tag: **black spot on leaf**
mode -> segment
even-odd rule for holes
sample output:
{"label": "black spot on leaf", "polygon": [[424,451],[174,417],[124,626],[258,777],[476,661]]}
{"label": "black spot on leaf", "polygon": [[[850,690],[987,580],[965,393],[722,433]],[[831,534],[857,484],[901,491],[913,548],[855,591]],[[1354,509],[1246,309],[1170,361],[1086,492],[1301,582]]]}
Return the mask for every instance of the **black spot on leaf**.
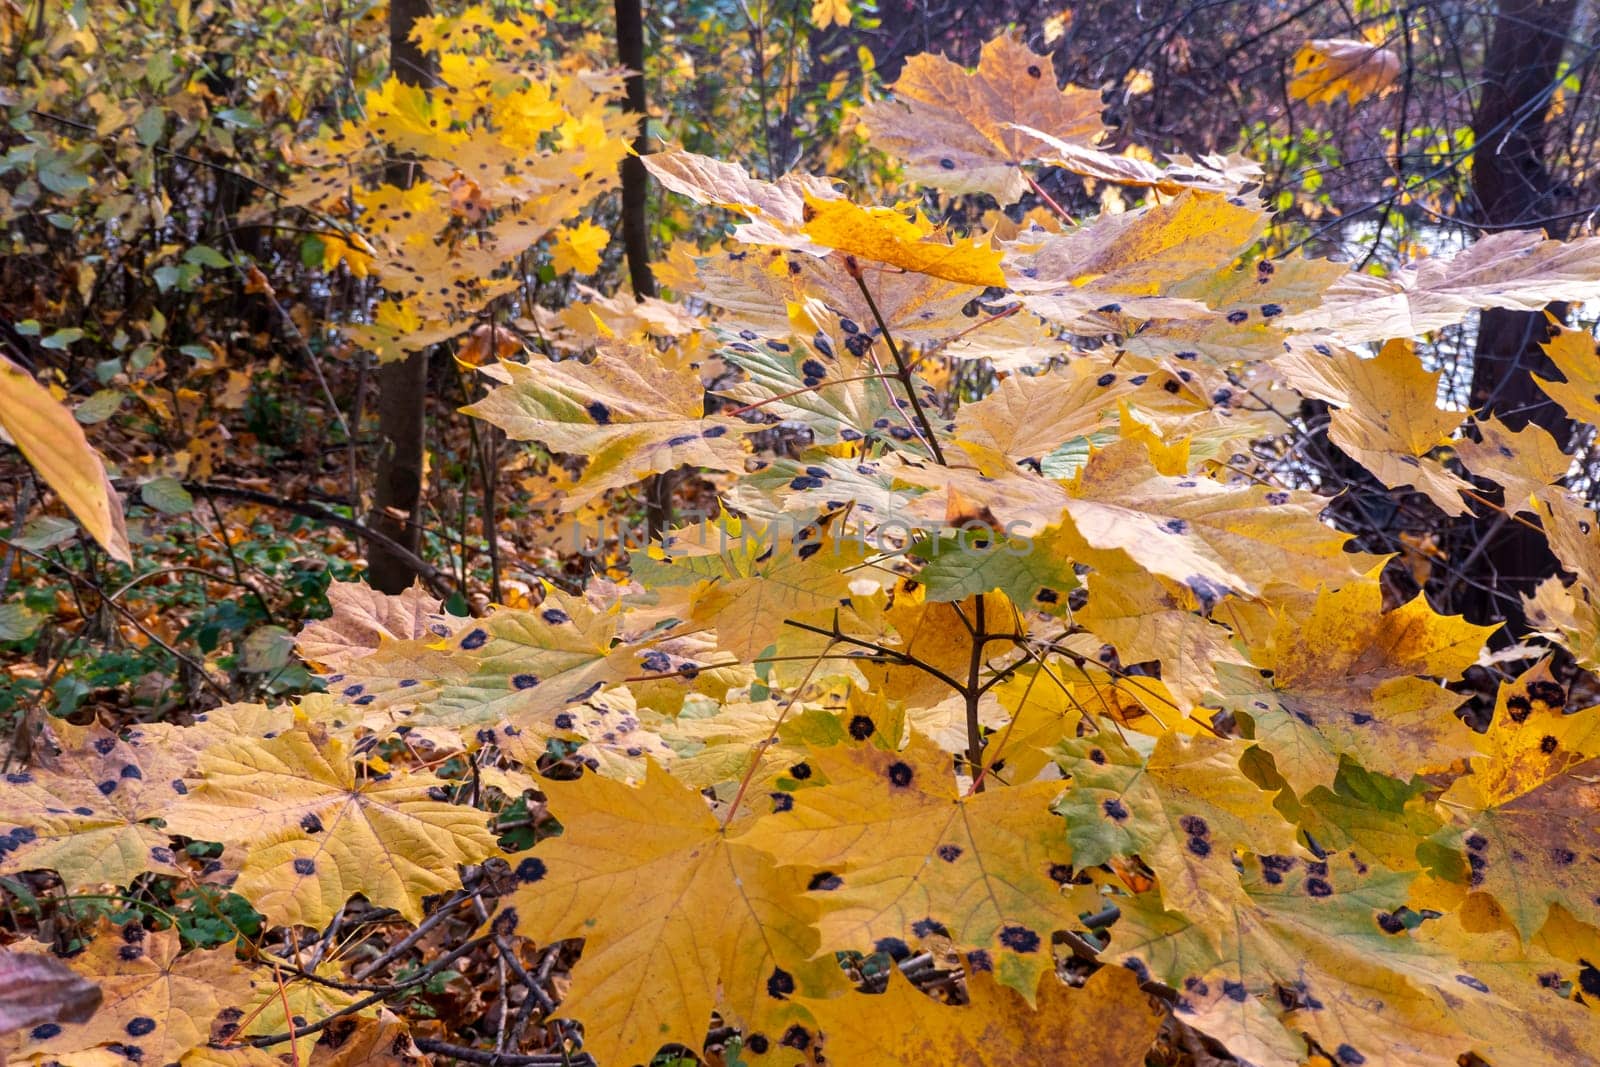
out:
{"label": "black spot on leaf", "polygon": [[808,890],[815,891],[831,891],[840,888],[843,884],[843,879],[832,871],[822,871],[812,876],[807,885]]}
{"label": "black spot on leaf", "polygon": [[851,737],[858,741],[863,741],[872,736],[876,728],[873,719],[866,715],[854,715],[848,725],[848,731]]}
{"label": "black spot on leaf", "polygon": [[780,968],[775,968],[767,980],[766,987],[768,995],[775,999],[785,999],[795,992],[796,984],[793,977],[787,972]]}
{"label": "black spot on leaf", "polygon": [[1021,953],[1032,953],[1039,949],[1041,942],[1040,936],[1032,930],[1020,925],[1011,925],[1003,928],[999,934],[999,942],[1014,951]]}
{"label": "black spot on leaf", "polygon": [[904,762],[897,762],[889,766],[887,774],[892,785],[901,788],[908,787],[912,782],[914,775],[912,768]]}
{"label": "black spot on leaf", "polygon": [[952,863],[959,859],[963,852],[962,848],[953,844],[942,844],[935,850],[940,859],[948,863]]}
{"label": "black spot on leaf", "polygon": [[1121,800],[1117,798],[1106,798],[1101,805],[1104,814],[1115,821],[1120,822],[1126,820],[1129,816],[1128,810]]}
{"label": "black spot on leaf", "polygon": [[294,871],[298,874],[304,876],[309,876],[315,873],[315,862],[307,858],[296,858],[292,864]]}

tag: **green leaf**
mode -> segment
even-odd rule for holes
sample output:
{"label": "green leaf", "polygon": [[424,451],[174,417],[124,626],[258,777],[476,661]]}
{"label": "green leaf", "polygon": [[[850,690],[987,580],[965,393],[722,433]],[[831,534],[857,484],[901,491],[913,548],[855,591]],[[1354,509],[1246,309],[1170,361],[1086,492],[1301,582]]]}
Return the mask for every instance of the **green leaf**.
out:
{"label": "green leaf", "polygon": [[159,141],[164,131],[165,123],[165,110],[159,107],[151,107],[142,113],[135,123],[135,130],[140,144],[148,149]]}
{"label": "green leaf", "polygon": [[232,265],[230,260],[220,252],[215,249],[205,245],[195,245],[187,249],[182,256],[185,262],[205,267],[224,269]]}
{"label": "green leaf", "polygon": [[43,551],[72,539],[76,535],[78,528],[73,522],[59,517],[46,515],[31,520],[24,527],[21,534],[12,539],[18,545],[33,551]]}
{"label": "green leaf", "polygon": [[254,630],[243,642],[240,649],[240,669],[252,673],[268,673],[282,669],[289,663],[294,645],[294,635],[283,626],[269,625]]}
{"label": "green leaf", "polygon": [[19,641],[27,639],[37,631],[43,620],[43,616],[35,613],[22,603],[7,603],[0,606],[0,641]]}
{"label": "green leaf", "polygon": [[54,332],[40,342],[41,347],[52,350],[64,350],[84,336],[84,330],[77,328],[66,328]]}
{"label": "green leaf", "polygon": [[177,515],[189,512],[194,506],[193,498],[177,479],[170,477],[159,477],[140,486],[140,496],[144,503],[156,510],[169,515]]}
{"label": "green leaf", "polygon": [[74,408],[74,416],[80,424],[93,425],[104,421],[116,413],[122,404],[124,397],[120,391],[112,389],[101,389]]}
{"label": "green leaf", "polygon": [[51,192],[64,196],[87,189],[90,184],[88,177],[81,171],[72,157],[64,153],[52,152],[42,157],[39,163],[37,173],[39,182]]}

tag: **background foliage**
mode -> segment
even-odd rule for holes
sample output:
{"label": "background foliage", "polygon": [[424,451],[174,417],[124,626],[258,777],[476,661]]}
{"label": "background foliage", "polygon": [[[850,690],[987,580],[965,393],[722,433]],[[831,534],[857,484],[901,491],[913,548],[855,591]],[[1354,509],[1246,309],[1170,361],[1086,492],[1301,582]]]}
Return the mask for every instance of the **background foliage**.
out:
{"label": "background foliage", "polygon": [[[1013,1062],[1026,1055],[1095,1063],[1561,1061],[1591,1053],[1598,964],[1593,461],[1596,409],[1590,4],[1566,2],[1126,5],[662,4],[645,9],[650,190],[643,220],[659,297],[631,282],[619,170],[632,137],[609,8],[587,5],[66,4],[3,2],[0,304],[8,507],[0,703],[10,740],[0,809],[1,989],[27,991],[0,1047],[21,1062],[786,1062]],[[396,367],[417,352],[418,511],[384,515]],[[419,584],[380,592],[352,581],[380,549]],[[427,69],[396,79],[390,62],[408,39]]]}

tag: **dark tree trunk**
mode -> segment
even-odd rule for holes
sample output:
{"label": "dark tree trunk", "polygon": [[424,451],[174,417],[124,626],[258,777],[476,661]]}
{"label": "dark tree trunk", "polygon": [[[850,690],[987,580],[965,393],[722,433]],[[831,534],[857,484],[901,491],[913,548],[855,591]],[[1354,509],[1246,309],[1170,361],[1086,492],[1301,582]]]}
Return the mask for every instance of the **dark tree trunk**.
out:
{"label": "dark tree trunk", "polygon": [[639,157],[649,152],[647,104],[644,74],[644,50],[642,0],[615,0],[619,61],[627,69],[625,110],[637,117],[638,126],[634,142],[635,155],[625,158],[621,166],[623,239],[633,292],[639,298],[656,295],[656,288],[650,262],[647,207],[648,175]]}
{"label": "dark tree trunk", "polygon": [[[1471,179],[1480,221],[1488,231],[1542,227],[1554,231],[1555,184],[1545,158],[1545,124],[1553,88],[1574,16],[1576,0],[1500,0],[1485,58],[1482,93],[1474,119],[1475,150]],[[1557,377],[1540,345],[1550,338],[1545,312],[1483,311],[1474,356],[1471,402],[1477,413],[1494,415],[1514,430],[1533,423],[1550,431],[1566,447],[1574,427],[1561,410],[1537,385],[1532,376]],[[1460,569],[1452,605],[1477,623],[1507,622],[1507,637],[1518,636],[1526,628],[1520,597],[1555,571],[1555,561],[1542,536],[1493,512],[1466,522],[1454,556]],[[1553,305],[1549,310],[1563,317],[1566,305]]]}
{"label": "dark tree trunk", "polygon": [[[368,526],[420,557],[421,529],[418,517],[421,497],[429,357],[426,349],[410,353],[404,360],[384,364],[378,371],[379,451],[373,507]],[[407,85],[430,86],[436,82],[429,58],[409,38],[416,20],[431,14],[430,0],[390,0],[391,71],[398,80]],[[369,546],[367,579],[373,587],[387,593],[402,593],[418,576],[409,560],[375,543]],[[403,188],[412,184],[414,164],[402,158],[389,166],[386,179]]]}

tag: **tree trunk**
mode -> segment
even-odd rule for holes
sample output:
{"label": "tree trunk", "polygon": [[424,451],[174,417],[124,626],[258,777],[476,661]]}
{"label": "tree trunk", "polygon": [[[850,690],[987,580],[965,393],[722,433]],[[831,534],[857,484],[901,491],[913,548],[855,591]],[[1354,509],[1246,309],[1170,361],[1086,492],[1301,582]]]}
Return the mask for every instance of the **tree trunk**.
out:
{"label": "tree trunk", "polygon": [[648,121],[644,73],[644,53],[642,0],[615,0],[619,61],[627,69],[625,110],[637,117],[638,124],[634,142],[635,155],[628,156],[621,163],[623,239],[634,296],[641,298],[656,295],[656,288],[650,264],[647,209],[648,176],[640,157],[649,151]]}
{"label": "tree trunk", "polygon": [[[429,355],[426,349],[410,353],[404,360],[384,364],[378,371],[379,452],[373,508],[368,519],[371,528],[406,548],[414,556],[420,556],[421,528],[418,519],[422,485]],[[431,14],[430,0],[391,0],[389,13],[392,74],[404,85],[429,86],[435,84],[434,70],[428,58],[409,36],[417,20]],[[403,592],[418,576],[409,560],[375,543],[369,545],[367,580],[373,587],[389,594]],[[402,158],[389,166],[386,180],[402,188],[411,185],[415,164]]]}
{"label": "tree trunk", "polygon": [[[1575,0],[1500,0],[1485,60],[1482,93],[1474,119],[1475,145],[1471,179],[1480,221],[1487,231],[1528,228],[1563,229],[1552,224],[1556,185],[1545,160],[1545,122],[1556,77],[1574,17]],[[1545,312],[1483,311],[1474,356],[1471,404],[1480,415],[1494,415],[1514,430],[1532,423],[1550,431],[1565,448],[1574,426],[1536,384],[1532,376],[1557,377],[1540,345],[1550,338]],[[1453,605],[1477,623],[1507,622],[1506,637],[1520,636],[1526,626],[1520,598],[1557,567],[1543,536],[1492,512],[1466,522],[1455,558],[1469,562],[1458,575]],[[1565,304],[1548,309],[1559,317],[1566,314]]]}

